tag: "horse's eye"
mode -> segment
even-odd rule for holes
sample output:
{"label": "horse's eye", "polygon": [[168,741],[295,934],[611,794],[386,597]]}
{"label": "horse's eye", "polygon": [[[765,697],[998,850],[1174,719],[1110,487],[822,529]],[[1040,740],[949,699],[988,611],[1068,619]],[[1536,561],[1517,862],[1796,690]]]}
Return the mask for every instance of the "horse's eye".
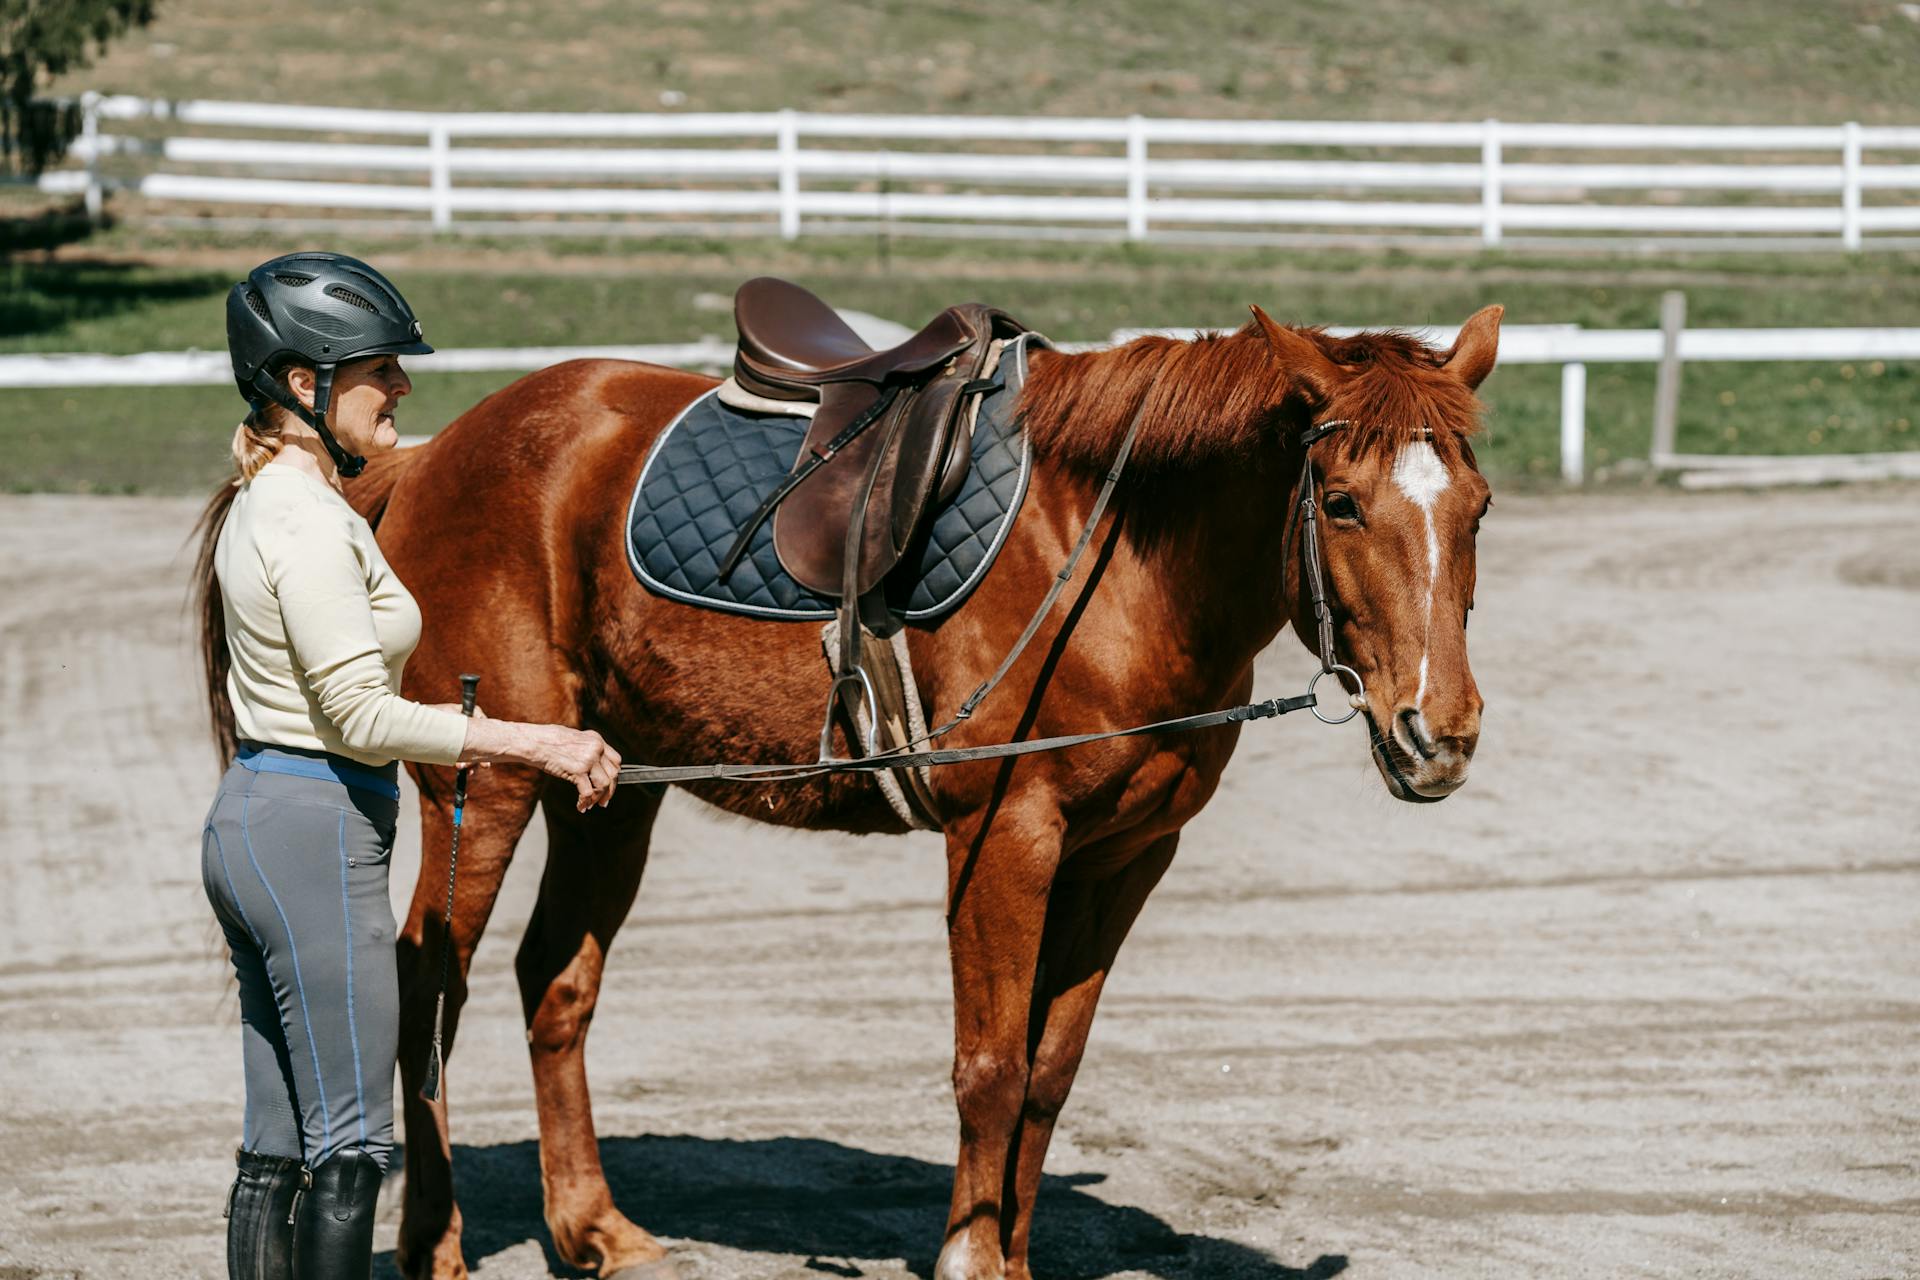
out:
{"label": "horse's eye", "polygon": [[1347,493],[1335,493],[1327,495],[1326,508],[1329,517],[1340,520],[1357,520],[1360,514],[1358,506]]}

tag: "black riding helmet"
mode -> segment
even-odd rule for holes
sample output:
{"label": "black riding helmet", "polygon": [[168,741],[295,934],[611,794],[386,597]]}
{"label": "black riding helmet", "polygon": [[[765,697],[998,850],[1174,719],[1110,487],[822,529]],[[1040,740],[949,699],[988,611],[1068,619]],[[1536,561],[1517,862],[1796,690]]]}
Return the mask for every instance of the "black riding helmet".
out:
{"label": "black riding helmet", "polygon": [[[434,349],[422,339],[421,326],[399,291],[378,271],[353,257],[329,252],[302,252],[279,257],[258,266],[229,292],[226,311],[229,350],[238,389],[255,410],[276,402],[314,428],[344,478],[359,475],[367,460],[340,447],[326,423],[336,367],[351,360],[382,354],[428,354]],[[294,356],[313,364],[316,370],[315,404],[311,412],[292,394],[280,375]]]}

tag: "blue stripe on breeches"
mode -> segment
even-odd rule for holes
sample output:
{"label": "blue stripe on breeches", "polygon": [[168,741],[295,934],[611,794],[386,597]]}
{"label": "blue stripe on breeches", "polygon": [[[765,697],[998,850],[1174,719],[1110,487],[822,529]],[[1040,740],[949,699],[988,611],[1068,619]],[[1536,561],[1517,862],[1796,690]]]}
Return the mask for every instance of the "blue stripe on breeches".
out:
{"label": "blue stripe on breeches", "polygon": [[264,746],[228,768],[208,813],[203,836],[203,883],[227,939],[239,985],[246,1100],[242,1147],[264,1154],[297,1158],[313,1168],[344,1149],[363,1149],[385,1168],[393,1142],[393,1076],[398,1037],[398,987],[388,875],[398,810],[393,770],[331,771],[314,769],[314,761],[352,764],[319,754]]}

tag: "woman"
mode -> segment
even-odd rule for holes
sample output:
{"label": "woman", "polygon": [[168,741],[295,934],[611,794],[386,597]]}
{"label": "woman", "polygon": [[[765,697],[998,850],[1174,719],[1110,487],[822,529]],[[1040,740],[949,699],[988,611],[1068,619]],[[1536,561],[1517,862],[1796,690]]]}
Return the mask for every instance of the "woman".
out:
{"label": "woman", "polygon": [[236,380],[252,409],[232,439],[237,477],[208,503],[196,573],[215,735],[229,765],[209,812],[203,838],[203,881],[230,947],[239,982],[247,1101],[238,1171],[228,1202],[228,1270],[236,1280],[364,1280],[370,1273],[374,1204],[393,1140],[392,1084],[398,1035],[398,987],[387,879],[398,804],[397,763],[522,762],[574,783],[581,810],[610,801],[621,760],[594,731],[462,717],[453,705],[421,705],[398,696],[403,666],[421,636],[418,607],[386,563],[368,525],[341,497],[339,482],[397,443],[393,410],[412,387],[399,357],[431,351],[409,306],[380,272],[344,255],[302,252],[263,263],[228,295],[228,339]]}

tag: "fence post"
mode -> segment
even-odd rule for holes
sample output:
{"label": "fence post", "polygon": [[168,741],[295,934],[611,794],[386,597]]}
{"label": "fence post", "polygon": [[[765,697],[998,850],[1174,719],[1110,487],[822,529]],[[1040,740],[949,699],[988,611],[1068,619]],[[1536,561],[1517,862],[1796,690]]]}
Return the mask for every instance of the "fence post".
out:
{"label": "fence post", "polygon": [[1848,251],[1859,251],[1862,246],[1861,221],[1861,152],[1860,127],[1857,122],[1847,122],[1843,127],[1842,185],[1843,247]]}
{"label": "fence post", "polygon": [[778,138],[779,164],[780,224],[782,239],[797,240],[800,230],[798,148],[798,133],[796,112],[792,109],[783,109],[779,114]]}
{"label": "fence post", "polygon": [[1147,195],[1147,141],[1144,118],[1137,114],[1129,117],[1127,143],[1127,238],[1131,241],[1144,241],[1148,234]]}
{"label": "fence post", "polygon": [[1562,478],[1567,484],[1579,485],[1584,481],[1586,370],[1583,362],[1571,361],[1561,367],[1561,414],[1560,461]]}
{"label": "fence post", "polygon": [[1483,122],[1482,163],[1482,229],[1483,245],[1490,247],[1500,245],[1502,235],[1501,220],[1502,187],[1501,166],[1502,158],[1498,119],[1488,118]]}
{"label": "fence post", "polygon": [[82,114],[80,136],[86,157],[87,183],[84,198],[84,204],[90,222],[97,225],[101,222],[103,213],[103,186],[100,175],[99,136],[99,119],[98,106],[101,94],[88,89],[81,96],[81,110]]}
{"label": "fence post", "polygon": [[1667,291],[1662,294],[1661,303],[1662,350],[1658,367],[1650,460],[1655,469],[1665,467],[1675,451],[1678,400],[1681,371],[1679,340],[1685,325],[1686,297],[1682,291]]}
{"label": "fence post", "polygon": [[431,201],[431,218],[433,228],[437,231],[450,229],[452,220],[450,158],[450,131],[444,120],[436,120],[429,132]]}

